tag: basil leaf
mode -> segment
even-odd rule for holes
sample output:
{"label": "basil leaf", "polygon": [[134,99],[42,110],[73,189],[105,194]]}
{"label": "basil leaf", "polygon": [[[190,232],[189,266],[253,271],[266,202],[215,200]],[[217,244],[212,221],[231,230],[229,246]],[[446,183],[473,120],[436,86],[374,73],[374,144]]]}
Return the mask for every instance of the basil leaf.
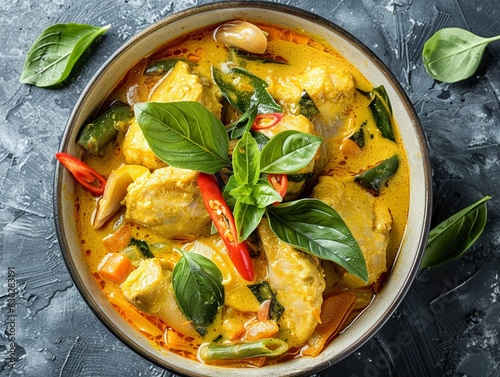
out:
{"label": "basil leaf", "polygon": [[256,228],[259,224],[265,212],[265,207],[261,208],[251,204],[244,203],[238,200],[237,200],[234,207],[233,214],[237,230],[238,236],[238,241],[242,242],[247,239],[250,235]]}
{"label": "basil leaf", "polygon": [[376,166],[363,172],[359,174],[354,177],[354,181],[369,191],[374,195],[377,196],[380,194],[380,190],[382,186],[386,180],[395,174],[398,169],[399,165],[399,159],[397,155],[395,155],[385,160]]}
{"label": "basil leaf", "polygon": [[481,61],[485,48],[489,43],[500,39],[500,36],[489,38],[480,37],[466,30],[458,28],[444,28],[436,32],[424,45],[422,53],[422,60],[428,74],[433,78],[443,82],[452,83],[466,79],[473,75],[477,69]]}
{"label": "basil leaf", "polygon": [[209,259],[202,255],[190,252],[186,252],[176,249],[182,254],[182,258],[178,261],[172,273],[172,282],[176,301],[181,311],[186,318],[191,321],[199,334],[203,336],[206,332],[206,327],[213,323],[219,309],[224,303],[224,289],[222,284],[223,278],[221,273],[217,266]]}
{"label": "basil leaf", "polygon": [[245,132],[240,140],[237,142],[233,151],[232,160],[233,171],[236,182],[242,185],[245,184],[256,184],[259,179],[260,171],[260,154],[257,143],[249,132]]}
{"label": "basil leaf", "polygon": [[267,300],[271,300],[269,312],[269,317],[275,321],[278,321],[285,309],[278,301],[275,294],[267,281],[263,281],[263,282],[251,285],[248,285],[248,287],[252,292],[259,302],[262,303]]}
{"label": "basil leaf", "polygon": [[300,169],[308,165],[315,155],[322,141],[320,137],[294,130],[287,130],[279,133],[272,138],[264,147],[261,152],[261,172],[278,174],[289,173]]}
{"label": "basil leaf", "polygon": [[266,208],[270,226],[277,237],[296,248],[316,256],[322,259],[333,261],[364,281],[368,281],[367,267],[361,249],[347,226],[335,210],[318,199],[302,199],[273,206]]}
{"label": "basil leaf", "polygon": [[231,129],[231,136],[230,134],[231,139],[236,139],[241,138],[245,131],[250,130],[257,115],[257,103],[251,107],[244,113],[240,117],[240,118],[228,127]]}
{"label": "basil leaf", "polygon": [[268,181],[264,179],[259,179],[258,183],[254,184],[249,184],[241,185],[233,189],[229,192],[231,196],[244,203],[256,206],[260,208],[263,208],[276,202],[281,202],[282,199],[278,192],[274,189]]}
{"label": "basil leaf", "polygon": [[487,208],[486,201],[490,200],[491,196],[486,196],[477,202],[456,213],[435,227],[430,232],[421,267],[433,267],[459,257],[475,243],[482,233],[485,227],[487,220]]}
{"label": "basil leaf", "polygon": [[136,119],[151,149],[162,160],[173,167],[195,170],[210,174],[214,174],[222,168],[231,166],[228,154],[228,146],[229,142],[226,130],[220,120],[198,102],[183,101],[166,103],[154,102],[146,102],[135,104],[134,109]]}
{"label": "basil leaf", "polygon": [[303,90],[298,104],[299,109],[299,113],[309,119],[316,115],[320,112],[316,105],[314,103],[312,99],[307,92],[308,91]]}
{"label": "basil leaf", "polygon": [[283,111],[282,107],[276,103],[267,91],[268,84],[263,80],[245,69],[237,67],[230,67],[225,65],[222,70],[212,66],[212,76],[214,81],[221,91],[222,95],[227,99],[229,103],[241,113],[245,113],[249,109],[256,105],[258,114],[263,114],[279,112]]}
{"label": "basil leaf", "polygon": [[66,24],[57,24],[47,27],[34,42],[27,54],[20,80],[21,83],[31,84],[40,87],[49,87],[60,83],[68,77],[75,64],[81,56],[97,37],[103,34],[112,26],[108,25],[100,28],[84,24],[68,23]]}

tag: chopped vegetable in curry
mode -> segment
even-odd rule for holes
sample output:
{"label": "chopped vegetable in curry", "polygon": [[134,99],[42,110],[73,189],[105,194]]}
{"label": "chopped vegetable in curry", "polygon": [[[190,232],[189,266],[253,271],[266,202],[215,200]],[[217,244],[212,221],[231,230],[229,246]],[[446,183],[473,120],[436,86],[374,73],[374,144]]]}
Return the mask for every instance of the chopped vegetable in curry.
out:
{"label": "chopped vegetable in curry", "polygon": [[108,97],[95,121],[83,126],[78,142],[87,151],[82,160],[65,165],[83,185],[76,188],[77,220],[81,244],[98,285],[117,311],[156,345],[200,362],[239,366],[259,366],[318,354],[365,309],[383,286],[403,239],[409,202],[407,162],[384,86],[373,87],[354,66],[331,48],[302,33],[268,24],[237,21],[192,32],[169,43],[136,63]]}

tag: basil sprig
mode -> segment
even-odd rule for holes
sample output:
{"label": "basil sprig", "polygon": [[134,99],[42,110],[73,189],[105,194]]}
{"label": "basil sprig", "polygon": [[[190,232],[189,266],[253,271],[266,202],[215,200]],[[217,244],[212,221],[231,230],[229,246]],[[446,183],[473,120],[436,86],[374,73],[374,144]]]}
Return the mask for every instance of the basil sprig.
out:
{"label": "basil sprig", "polygon": [[453,259],[457,258],[467,251],[477,240],[484,230],[487,220],[487,207],[486,202],[492,198],[489,196],[485,196],[480,200],[456,213],[438,225],[430,231],[428,240],[423,259],[421,263],[421,267],[431,267],[439,265]]}
{"label": "basil sprig", "polygon": [[266,143],[260,153],[257,143],[250,133],[246,131],[236,145],[233,152],[233,164],[234,179],[230,179],[225,190],[234,200],[227,203],[234,205],[234,216],[240,242],[244,240],[255,230],[264,214],[266,208],[274,203],[283,201],[281,197],[266,179],[262,177],[263,173],[272,173],[283,174],[300,169],[308,165],[315,155],[322,141],[319,137],[297,131],[290,130],[279,133]]}
{"label": "basil sprig", "polygon": [[151,149],[161,160],[174,167],[195,170],[209,174],[213,174],[225,167],[232,166],[228,154],[228,147],[229,141],[226,129],[219,119],[198,102],[183,101],[170,103],[150,102],[137,103],[134,107],[136,119]]}
{"label": "basil sprig", "polygon": [[181,311],[186,318],[191,321],[199,334],[203,336],[206,332],[206,327],[213,323],[219,309],[224,303],[224,289],[222,284],[223,278],[221,273],[217,266],[209,259],[202,255],[191,252],[186,252],[176,249],[183,256],[175,266],[172,275],[172,282],[176,301]]}
{"label": "basil sprig", "polygon": [[283,241],[298,249],[323,259],[329,260],[343,267],[351,273],[359,277],[366,282],[368,281],[368,274],[365,259],[359,246],[346,224],[334,209],[320,200],[309,198],[280,204],[267,209],[267,214],[270,226],[274,233]]}
{"label": "basil sprig", "polygon": [[234,174],[230,176],[223,193],[227,203],[232,209],[240,241],[245,240],[257,227],[263,216],[267,216],[277,237],[299,249],[324,259],[332,260],[345,268],[351,273],[367,281],[366,265],[361,251],[356,241],[347,227],[338,214],[329,206],[315,199],[304,199],[275,206],[270,205],[283,199],[265,179],[265,174],[286,174],[300,169],[308,165],[314,157],[322,139],[316,136],[292,130],[279,133],[267,142],[260,152],[257,142],[247,130],[233,149],[232,162],[228,160],[228,136],[224,125],[203,106],[195,102],[173,102],[171,103],[140,103],[135,105],[136,118],[152,150],[163,160],[173,166],[201,171],[208,173],[216,173],[221,168],[231,166]]}
{"label": "basil sprig", "polygon": [[34,42],[27,54],[23,70],[21,74],[20,82],[35,85],[41,87],[49,87],[60,83],[66,79],[80,57],[96,38],[105,33],[111,26],[97,27],[91,25],[72,23],[65,24],[57,24],[47,27]]}

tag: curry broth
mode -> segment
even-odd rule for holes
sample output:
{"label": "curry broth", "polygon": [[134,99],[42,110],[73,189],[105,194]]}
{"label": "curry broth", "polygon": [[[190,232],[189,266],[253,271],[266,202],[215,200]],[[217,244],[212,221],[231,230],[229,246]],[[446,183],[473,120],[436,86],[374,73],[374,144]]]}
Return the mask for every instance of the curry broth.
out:
{"label": "curry broth", "polygon": [[[400,159],[399,169],[386,185],[376,200],[389,208],[393,219],[391,237],[387,252],[387,263],[389,271],[401,244],[407,219],[409,195],[409,183],[407,162],[397,128],[395,129],[396,143],[383,138],[376,126],[368,108],[371,100],[356,90],[352,111],[342,121],[341,132],[331,139],[329,148],[333,157],[324,170],[327,175],[351,176],[373,166],[397,153]],[[195,358],[197,341],[172,331],[163,321],[141,313],[129,304],[125,300],[118,285],[104,279],[98,273],[98,265],[108,251],[103,246],[103,239],[114,232],[125,220],[123,207],[100,229],[93,229],[91,225],[96,206],[96,198],[78,185],[76,189],[77,222],[82,248],[87,258],[89,267],[102,290],[125,319],[157,345],[174,351],[191,358]],[[104,103],[103,107],[116,100],[131,104],[142,101],[147,101],[160,76],[147,76],[143,74],[145,68],[154,61],[173,57],[185,59],[193,64],[193,71],[204,77],[211,77],[211,66],[227,61],[229,56],[228,49],[213,39],[215,26],[188,34],[169,43],[150,56],[139,61],[129,72]],[[332,49],[321,44],[302,33],[267,24],[255,24],[268,33],[268,53],[286,59],[289,64],[267,64],[250,60],[244,61],[244,68],[267,81],[269,77],[297,75],[312,67],[327,65],[341,67],[354,77],[357,88],[365,92],[370,91],[372,86],[351,63],[346,61]],[[325,295],[349,289],[356,294],[356,302],[348,320],[342,325],[344,329],[368,305],[383,282],[376,286],[350,289],[339,279],[339,268],[332,263],[323,261],[322,265],[326,281]],[[125,161],[121,150],[122,134],[108,146],[105,156],[98,157],[87,154],[84,161],[105,176]],[[162,243],[173,247],[186,248],[186,242],[168,239],[136,224],[132,224],[132,237],[152,243]],[[344,138],[362,125],[368,140],[361,152],[354,155],[340,151]],[[248,302],[248,311],[234,314],[241,320],[247,320],[258,307],[258,303],[252,301],[252,297],[243,295],[239,298],[235,295],[232,299]],[[263,260],[255,260],[256,279],[265,279],[267,271]],[[208,337],[213,339],[222,334],[220,315],[210,329]],[[217,248],[217,236],[209,236],[198,239],[202,244]],[[300,351],[300,347],[290,349],[286,355],[278,359],[283,360],[294,356]],[[180,258],[176,252],[169,256],[173,264]],[[264,360],[250,361],[260,365]]]}

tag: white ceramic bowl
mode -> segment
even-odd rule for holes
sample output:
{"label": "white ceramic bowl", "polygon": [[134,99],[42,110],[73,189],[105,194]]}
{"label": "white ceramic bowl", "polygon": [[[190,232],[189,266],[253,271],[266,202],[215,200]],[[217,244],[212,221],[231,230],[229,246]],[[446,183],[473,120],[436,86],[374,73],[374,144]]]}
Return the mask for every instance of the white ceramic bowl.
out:
{"label": "white ceramic bowl", "polygon": [[240,18],[277,24],[293,29],[299,28],[321,37],[347,59],[355,64],[364,76],[375,85],[384,85],[391,99],[395,117],[409,161],[410,189],[410,203],[408,223],[399,255],[386,284],[371,304],[348,329],[341,334],[316,358],[305,357],[262,368],[258,372],[254,369],[239,369],[211,366],[192,361],[165,350],[160,351],[149,344],[148,340],[127,324],[104,297],[89,271],[76,233],[74,197],[74,179],[60,164],[56,168],[54,198],[55,219],[61,250],[69,271],[82,295],[90,307],[111,332],[137,353],[160,366],[179,374],[194,376],[253,376],[257,373],[272,376],[296,376],[310,374],[326,368],[353,352],[376,333],[400,303],[416,275],[426,242],[430,219],[431,197],[431,178],[429,157],[422,128],[411,104],[398,82],[385,65],[364,45],[338,26],[314,14],[291,7],[272,3],[239,1],[216,3],[191,8],[165,18],[134,37],[115,53],[96,74],[80,97],[70,118],[59,149],[78,156],[82,151],[75,141],[83,124],[92,117],[99,105],[117,82],[136,61],[152,52],[164,43],[192,30],[213,24]]}

